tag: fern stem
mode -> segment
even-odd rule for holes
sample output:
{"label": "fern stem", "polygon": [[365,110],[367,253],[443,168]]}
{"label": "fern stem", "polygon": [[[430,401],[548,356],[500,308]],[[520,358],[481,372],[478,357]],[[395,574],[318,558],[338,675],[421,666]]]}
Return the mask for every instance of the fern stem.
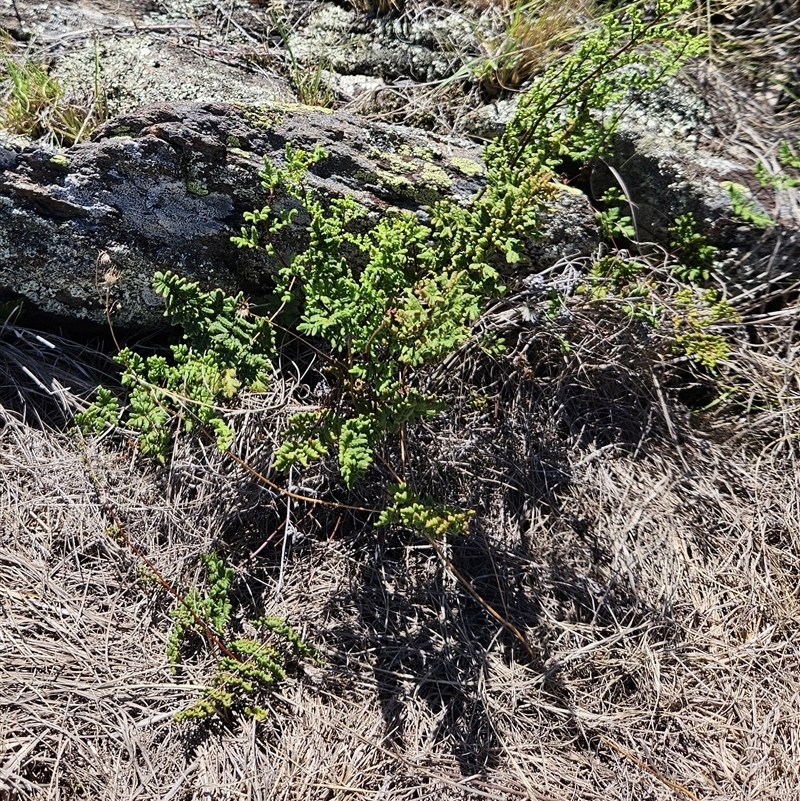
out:
{"label": "fern stem", "polygon": [[240,663],[243,661],[225,644],[221,638],[206,621],[202,619],[186,601],[184,597],[174,588],[157,567],[132,540],[125,529],[106,491],[103,487],[92,465],[86,449],[82,435],[80,441],[80,451],[90,479],[98,495],[98,499],[104,513],[129,550],[150,570],[157,581],[191,616],[209,640],[226,656]]}

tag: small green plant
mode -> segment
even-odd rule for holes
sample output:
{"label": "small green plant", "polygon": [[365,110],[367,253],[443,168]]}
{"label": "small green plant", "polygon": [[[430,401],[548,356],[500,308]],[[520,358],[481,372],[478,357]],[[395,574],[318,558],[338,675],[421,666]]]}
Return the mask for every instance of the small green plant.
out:
{"label": "small green plant", "polygon": [[673,320],[675,349],[706,368],[714,370],[719,362],[729,358],[730,346],[723,336],[713,331],[714,326],[725,323],[733,323],[738,321],[738,314],[715,290],[708,290],[701,293],[694,289],[688,287],[679,291],[675,296],[677,306],[681,313],[674,316]]}
{"label": "small green plant", "polygon": [[719,183],[727,192],[731,202],[733,213],[742,220],[757,227],[767,228],[775,224],[772,218],[757,208],[746,186],[732,181],[724,181]]}
{"label": "small green plant", "polygon": [[[597,261],[576,293],[593,301],[600,301],[618,310],[627,318],[647,324],[672,351],[687,356],[694,362],[712,371],[729,356],[730,348],[727,340],[717,329],[718,325],[738,322],[738,316],[733,308],[713,290],[705,290],[693,285],[675,285],[674,276],[687,269],[684,263],[675,262],[666,265],[666,269],[655,269],[642,260],[617,254],[605,257]],[[680,225],[682,236],[686,236],[690,249],[695,246],[702,252],[707,245],[695,238],[693,219],[687,217]],[[691,277],[701,279],[703,274],[698,271]]]}
{"label": "small green plant", "polygon": [[334,99],[334,91],[325,71],[330,69],[325,60],[320,60],[312,67],[303,67],[293,60],[291,68],[290,77],[299,101],[303,104],[323,108],[330,108]]}
{"label": "small green plant", "polygon": [[20,60],[15,59],[5,54],[0,54],[0,68],[5,74],[6,93],[0,104],[0,125],[16,133],[36,139],[45,136],[50,136],[56,145],[68,146],[86,137],[98,125],[107,119],[104,97],[100,83],[99,57],[97,48],[95,54],[94,87],[81,98],[69,97],[59,83],[49,75],[46,67],[27,57]]}
{"label": "small green plant", "polygon": [[288,77],[294,88],[299,102],[305,105],[324,108],[328,108],[332,105],[334,98],[334,92],[326,73],[330,71],[330,64],[325,56],[316,58],[313,66],[301,63],[296,56],[291,41],[291,36],[286,23],[282,17],[273,12],[271,16],[273,24],[289,57],[288,72]]}
{"label": "small green plant", "polygon": [[462,535],[467,533],[469,520],[473,515],[473,511],[459,512],[437,504],[431,499],[420,499],[406,484],[394,484],[388,488],[391,500],[389,506],[379,517],[378,525],[399,524],[433,538],[439,538],[447,534]]}
{"label": "small green plant", "polygon": [[[781,165],[785,168],[800,171],[800,155],[796,155],[786,140],[782,140],[779,144],[778,149],[778,158]],[[794,147],[800,146],[800,141]],[[791,185],[797,185],[797,179],[796,182]]]}
{"label": "small green plant", "polygon": [[257,392],[266,389],[274,350],[273,333],[267,319],[252,315],[243,294],[229,296],[219,289],[204,293],[196,282],[190,282],[168,271],[154,275],[153,289],[166,299],[165,315],[184,328],[184,342],[171,346],[171,358],[156,354],[145,358],[126,347],[114,359],[124,367],[121,382],[129,391],[128,404],[123,410],[109,389],[100,388],[95,402],[84,412],[76,415],[76,423],[85,429],[97,431],[107,424],[123,423],[140,434],[139,444],[141,452],[165,463],[174,429],[173,422],[179,419],[185,431],[192,431],[198,423],[212,431],[220,450],[227,448],[234,434],[226,421],[224,403],[231,400],[243,385]]}
{"label": "small green plant", "polygon": [[174,716],[176,721],[197,720],[215,716],[227,717],[237,708],[245,715],[259,720],[266,717],[266,710],[254,701],[255,697],[273,684],[286,678],[286,673],[281,653],[270,645],[249,639],[238,639],[231,642],[229,647],[234,656],[223,656],[219,661],[213,680],[194,703]]}
{"label": "small green plant", "polygon": [[[763,162],[759,161],[755,166],[755,173],[762,187],[777,189],[788,189],[800,186],[800,176],[791,174],[791,172],[800,172],[800,156],[796,156],[787,140],[782,140],[778,146],[778,161],[782,169],[776,174],[769,172]],[[800,145],[800,141],[795,146],[796,150]],[[787,170],[792,171],[787,174]]]}
{"label": "small green plant", "polygon": [[3,67],[11,86],[3,102],[2,125],[12,131],[36,138],[46,130],[42,124],[42,114],[53,107],[62,95],[62,90],[55,81],[51,79],[44,68],[32,62],[18,62],[7,56],[3,56]]}
{"label": "small green plant", "polygon": [[86,432],[101,433],[105,428],[115,426],[119,423],[120,415],[120,406],[118,400],[111,390],[104,387],[99,387],[94,400],[84,412],[76,414],[75,419],[77,424]]}
{"label": "small green plant", "polygon": [[624,206],[628,201],[618,187],[611,187],[603,193],[600,199],[602,207],[596,214],[602,233],[607,240],[613,241],[620,237],[629,240],[636,240],[636,230],[631,216],[624,213]]}
{"label": "small green plant", "polygon": [[167,643],[167,655],[171,666],[175,669],[180,657],[181,646],[190,631],[202,636],[205,630],[200,621],[211,628],[215,634],[220,635],[225,629],[230,618],[232,607],[228,599],[228,595],[234,578],[233,568],[226,567],[221,557],[213,552],[200,557],[207,572],[208,591],[204,594],[193,588],[182,599],[171,615],[174,621],[174,626]]}
{"label": "small green plant", "polygon": [[702,283],[709,280],[718,249],[709,243],[706,237],[698,231],[696,221],[691,212],[678,217],[669,229],[670,238],[669,245],[671,253],[678,261],[674,268],[674,274],[681,281],[692,283]]}
{"label": "small green plant", "polygon": [[659,326],[664,313],[664,306],[658,299],[658,285],[651,273],[652,271],[644,261],[625,255],[607,255],[595,262],[589,272],[584,283],[576,289],[576,294],[583,295],[595,300],[606,300],[616,304],[623,315],[633,320],[643,321],[655,329]]}
{"label": "small green plant", "polygon": [[586,277],[586,281],[576,289],[576,293],[587,295],[595,299],[615,298],[627,295],[631,286],[636,284],[640,278],[648,269],[647,264],[641,260],[617,254],[604,256],[594,262]]}
{"label": "small green plant", "polygon": [[281,618],[266,616],[252,621],[253,625],[270,631],[282,638],[295,656],[309,659],[319,665],[325,664],[314,647],[302,640],[298,632]]}
{"label": "small green plant", "polygon": [[181,600],[172,613],[174,625],[167,642],[167,656],[173,671],[178,672],[181,658],[191,644],[191,636],[197,643],[210,633],[216,638],[213,644],[222,645],[226,651],[220,657],[211,683],[194,703],[174,716],[177,721],[196,720],[216,716],[228,717],[235,710],[249,716],[261,720],[267,712],[256,702],[259,695],[275,683],[285,678],[289,659],[307,658],[321,664],[317,651],[304,642],[296,630],[279,618],[263,617],[250,621],[250,625],[265,632],[270,641],[241,637],[226,641],[232,610],[230,595],[235,571],[226,565],[219,555],[211,553],[201,557],[206,570],[206,583],[208,588],[204,593],[193,587]]}

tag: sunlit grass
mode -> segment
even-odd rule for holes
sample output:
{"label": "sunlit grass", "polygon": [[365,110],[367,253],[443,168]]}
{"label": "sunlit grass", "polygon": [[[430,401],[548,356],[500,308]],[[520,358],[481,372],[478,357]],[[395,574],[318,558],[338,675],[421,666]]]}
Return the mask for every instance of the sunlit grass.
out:
{"label": "sunlit grass", "polygon": [[502,0],[495,7],[498,24],[494,35],[483,37],[482,46],[486,55],[476,72],[484,89],[492,93],[519,88],[546,65],[554,53],[578,37],[585,23],[592,17],[593,0],[573,0],[569,3],[562,0]]}
{"label": "sunlit grass", "polygon": [[0,101],[0,126],[12,132],[34,139],[49,138],[57,145],[70,145],[87,137],[95,127],[106,119],[106,110],[100,83],[99,61],[95,61],[94,86],[82,96],[68,95],[58,81],[50,75],[47,68],[30,57],[15,58],[7,53],[0,53],[0,85],[3,91]]}

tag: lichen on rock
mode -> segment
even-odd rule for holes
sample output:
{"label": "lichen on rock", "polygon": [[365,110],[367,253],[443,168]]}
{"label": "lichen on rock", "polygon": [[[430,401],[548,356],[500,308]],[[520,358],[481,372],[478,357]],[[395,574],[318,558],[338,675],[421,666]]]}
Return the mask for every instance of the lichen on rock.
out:
{"label": "lichen on rock", "polygon": [[[160,309],[145,300],[152,273],[167,269],[231,290],[242,289],[258,294],[270,291],[277,262],[264,253],[236,249],[229,238],[241,228],[243,212],[263,206],[269,199],[257,176],[265,157],[282,164],[287,143],[310,151],[320,144],[329,155],[311,169],[309,184],[326,198],[350,195],[367,208],[373,221],[392,207],[424,213],[424,207],[446,197],[465,204],[483,186],[480,171],[480,148],[467,142],[455,140],[295,105],[259,106],[178,103],[153,105],[115,118],[96,130],[89,142],[78,144],[60,154],[40,148],[15,149],[0,180],[0,200],[11,212],[0,217],[0,242],[6,257],[0,265],[0,291],[5,296],[25,296],[32,310],[106,324],[107,309],[115,326],[151,328],[162,324]],[[550,249],[537,245],[535,251],[543,266],[561,255],[585,251],[595,229],[592,210],[582,197],[574,197],[544,222],[544,239],[562,228],[566,206],[589,240],[557,234]],[[277,244],[287,259],[304,245],[306,218],[301,214]],[[100,252],[111,254],[118,277],[112,284],[98,286],[95,263]],[[297,205],[290,197],[272,198],[279,209]]]}

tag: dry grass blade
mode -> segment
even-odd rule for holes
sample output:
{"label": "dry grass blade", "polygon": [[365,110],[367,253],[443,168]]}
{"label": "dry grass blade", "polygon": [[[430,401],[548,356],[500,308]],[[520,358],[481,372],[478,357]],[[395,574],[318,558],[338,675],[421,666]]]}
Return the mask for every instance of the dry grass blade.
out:
{"label": "dry grass blade", "polygon": [[505,2],[490,5],[485,15],[490,17],[490,21],[484,20],[482,26],[493,33],[489,35],[483,34],[481,43],[485,60],[476,70],[484,90],[495,94],[505,90],[516,90],[528,81],[552,59],[554,54],[579,38],[594,9],[594,3],[589,0],[563,3],[552,0],[505,0]]}
{"label": "dry grass blade", "polygon": [[0,405],[21,415],[33,414],[40,423],[61,424],[70,420],[74,411],[83,407],[98,385],[108,380],[114,371],[111,359],[98,349],[71,341],[59,336],[7,323],[0,325]]}

